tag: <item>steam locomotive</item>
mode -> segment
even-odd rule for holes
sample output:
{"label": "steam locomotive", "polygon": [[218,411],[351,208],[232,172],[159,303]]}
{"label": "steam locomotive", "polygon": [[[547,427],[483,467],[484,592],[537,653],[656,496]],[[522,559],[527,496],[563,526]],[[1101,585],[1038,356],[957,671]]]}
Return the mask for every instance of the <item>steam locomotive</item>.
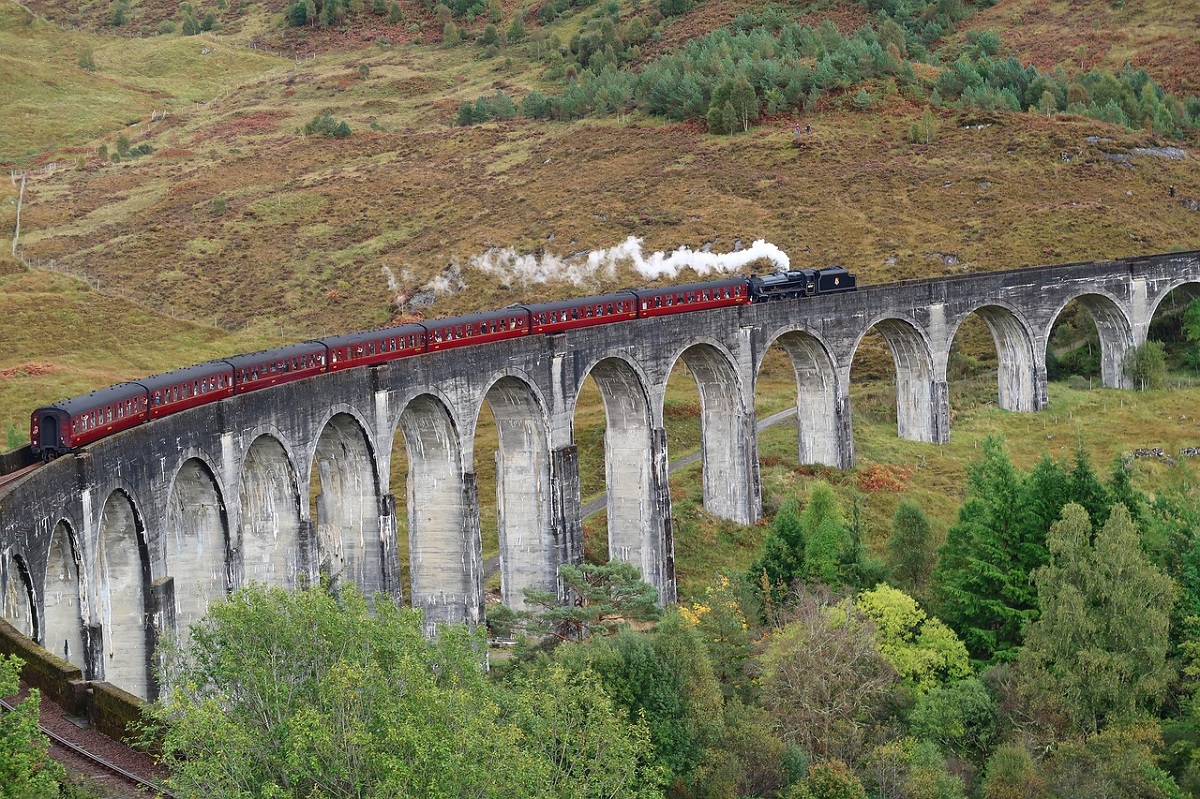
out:
{"label": "steam locomotive", "polygon": [[649,289],[619,291],[611,294],[530,305],[514,305],[503,309],[346,334],[213,361],[133,381],[124,382],[33,411],[29,438],[33,455],[47,461],[112,434],[155,419],[207,403],[328,372],[374,365],[430,352],[537,334],[550,334],[595,325],[744,304],[794,299],[856,290],[855,275],[837,266],[777,273],[768,276],[728,279]]}

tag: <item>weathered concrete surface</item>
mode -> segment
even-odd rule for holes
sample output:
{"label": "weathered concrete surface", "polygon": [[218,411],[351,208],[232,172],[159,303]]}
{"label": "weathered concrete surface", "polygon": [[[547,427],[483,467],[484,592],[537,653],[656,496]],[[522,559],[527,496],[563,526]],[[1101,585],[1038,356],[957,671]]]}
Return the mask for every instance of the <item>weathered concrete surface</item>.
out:
{"label": "weathered concrete surface", "polygon": [[[1067,303],[1077,298],[1091,311],[1101,332],[1104,384],[1123,387],[1122,356],[1142,342],[1157,305],[1176,286],[1200,283],[1200,253],[1183,253],[1112,262],[1043,267],[868,287],[854,293],[641,320],[430,354],[371,369],[351,370],[244,395],[111,437],[27,475],[0,496],[0,594],[4,615],[18,628],[84,670],[145,697],[154,693],[150,656],[162,635],[186,631],[214,598],[251,581],[283,586],[305,585],[326,574],[407,599],[425,610],[429,622],[483,619],[482,566],[473,435],[483,402],[489,403],[499,432],[498,479],[503,594],[518,605],[524,588],[555,589],[558,565],[582,559],[578,462],[572,421],[580,388],[589,375],[599,384],[609,425],[605,438],[610,553],[637,564],[668,603],[676,594],[663,403],[668,375],[680,360],[696,378],[701,404],[705,504],[711,512],[741,522],[754,521],[760,508],[753,406],[758,368],[770,346],[782,346],[796,368],[799,459],[849,468],[854,462],[849,368],[863,335],[877,328],[892,348],[897,371],[898,435],[921,441],[945,442],[950,434],[946,368],[954,335],[968,315],[979,314],[993,333],[999,355],[998,401],[1003,408],[1028,412],[1046,406],[1045,348],[1052,324]],[[390,452],[401,441],[408,453],[407,498],[411,587],[400,586]]]}

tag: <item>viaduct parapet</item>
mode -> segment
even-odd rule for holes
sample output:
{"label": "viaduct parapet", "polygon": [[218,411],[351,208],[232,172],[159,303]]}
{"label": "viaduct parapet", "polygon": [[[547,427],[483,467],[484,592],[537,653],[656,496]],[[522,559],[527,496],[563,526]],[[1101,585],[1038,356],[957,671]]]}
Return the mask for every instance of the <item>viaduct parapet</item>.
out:
{"label": "viaduct parapet", "polygon": [[[0,497],[0,576],[4,614],[15,626],[95,679],[106,679],[145,698],[156,694],[151,657],[158,642],[203,617],[210,602],[251,581],[289,588],[317,581],[323,573],[421,606],[429,623],[483,620],[484,600],[474,429],[486,402],[498,429],[497,489],[501,583],[504,602],[520,607],[524,588],[555,590],[558,566],[583,559],[580,484],[573,420],[578,395],[587,376],[595,379],[604,403],[608,535],[610,556],[635,563],[668,604],[676,599],[664,403],[667,378],[681,359],[697,382],[701,407],[704,504],[711,513],[745,525],[760,516],[760,498],[754,410],[755,385],[765,352],[781,346],[796,370],[798,460],[848,469],[855,461],[849,388],[851,363],[864,334],[878,329],[894,355],[899,437],[938,444],[950,439],[946,367],[955,333],[966,318],[977,313],[991,330],[998,354],[998,404],[1011,411],[1039,411],[1047,402],[1045,352],[1052,325],[1067,303],[1078,299],[1094,317],[1100,336],[1104,386],[1127,387],[1120,365],[1126,350],[1144,343],[1151,318],[1166,294],[1183,285],[1200,288],[1200,252],[1032,268],[864,287],[853,293],[712,310],[591,327],[553,336],[533,336],[399,360],[383,366],[338,372],[206,405],[111,437],[32,472]],[[392,446],[402,441],[407,453],[406,524],[397,525],[392,469]],[[402,586],[397,529],[407,529],[409,583]]]}

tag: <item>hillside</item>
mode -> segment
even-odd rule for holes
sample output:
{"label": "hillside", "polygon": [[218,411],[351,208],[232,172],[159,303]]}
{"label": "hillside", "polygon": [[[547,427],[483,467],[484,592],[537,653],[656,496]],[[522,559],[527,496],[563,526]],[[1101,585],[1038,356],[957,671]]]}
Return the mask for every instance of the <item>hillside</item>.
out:
{"label": "hillside", "polygon": [[[909,130],[928,106],[918,95],[888,92],[886,79],[865,83],[875,99],[868,111],[855,110],[850,90],[829,92],[811,106],[764,118],[746,134],[713,136],[698,121],[672,122],[640,112],[561,123],[519,118],[455,127],[460,103],[500,91],[518,99],[531,91],[561,91],[548,50],[611,18],[655,17],[639,3],[572,8],[543,25],[537,6],[496,5],[500,27],[519,11],[529,30],[525,40],[505,45],[443,44],[440,17],[421,2],[400,3],[398,22],[353,8],[340,26],[283,27],[281,2],[214,9],[219,30],[183,37],[180,7],[151,0],[129,4],[122,26],[111,25],[114,6],[5,3],[0,4],[0,102],[23,121],[0,139],[0,159],[29,174],[21,215],[20,253],[29,262],[85,279],[93,289],[11,263],[0,270],[9,312],[0,319],[0,338],[19,343],[0,354],[0,425],[22,424],[29,407],[90,386],[264,344],[385,323],[391,319],[499,306],[533,296],[568,296],[647,281],[628,269],[543,284],[520,278],[511,264],[479,268],[480,258],[495,250],[563,259],[640,238],[644,252],[688,247],[724,253],[763,238],[782,249],[796,266],[845,265],[870,282],[1196,247],[1200,174],[1195,158],[1129,154],[1131,148],[1194,143],[1079,117],[938,106],[932,143],[913,144]],[[943,43],[952,47],[973,29],[998,29],[1006,51],[1048,66],[1079,55],[1056,23],[1087,18],[1087,67],[1134,58],[1167,86],[1189,91],[1189,52],[1166,42],[1194,42],[1200,25],[1192,4],[1133,4],[1118,13],[1106,3],[1038,4],[1007,0],[967,18]],[[764,4],[711,0],[658,23],[633,69]],[[794,19],[848,33],[873,17],[865,8],[849,2],[792,8]],[[303,128],[325,109],[350,127],[346,139],[307,134]],[[9,181],[0,186],[0,232],[12,236],[18,188]],[[60,302],[66,296],[90,336],[63,335]],[[489,16],[457,24],[482,36]]]}

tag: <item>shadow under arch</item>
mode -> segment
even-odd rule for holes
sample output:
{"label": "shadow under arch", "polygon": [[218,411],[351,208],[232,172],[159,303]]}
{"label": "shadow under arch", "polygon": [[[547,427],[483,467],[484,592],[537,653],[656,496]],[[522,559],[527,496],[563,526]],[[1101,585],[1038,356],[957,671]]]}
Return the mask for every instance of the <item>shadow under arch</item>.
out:
{"label": "shadow under arch", "polygon": [[1184,279],[1176,282],[1165,290],[1159,293],[1149,311],[1146,321],[1148,335],[1155,325],[1156,317],[1169,313],[1182,315],[1193,301],[1200,300],[1200,280],[1192,279]]}
{"label": "shadow under arch", "polygon": [[119,487],[107,496],[101,515],[96,558],[99,588],[99,612],[103,646],[102,669],[104,679],[144,699],[154,699],[157,689],[152,677],[151,658],[156,641],[155,632],[149,618],[147,597],[150,583],[150,567],[144,522],[131,496]]}
{"label": "shadow under arch", "polygon": [[384,572],[385,550],[390,545],[383,538],[380,489],[373,446],[361,422],[349,413],[342,412],[334,415],[325,423],[315,448],[310,478],[311,516],[315,525],[320,573],[334,579],[352,581],[364,595],[370,597],[386,589]]}
{"label": "shadow under arch", "polygon": [[942,441],[946,431],[941,431],[935,415],[935,391],[932,355],[926,336],[913,321],[901,317],[885,316],[873,322],[859,337],[851,351],[851,365],[864,336],[872,330],[876,330],[882,335],[891,351],[895,368],[895,377],[897,420],[897,434],[899,438],[933,443]]}
{"label": "shadow under arch", "polygon": [[[798,459],[801,464],[820,464],[838,468],[849,468],[848,459],[843,457],[840,426],[841,400],[835,363],[828,347],[819,337],[805,330],[792,330],[781,333],[764,348],[764,357],[771,347],[777,344],[788,357],[795,375],[797,391],[796,409],[797,413]],[[763,360],[761,358],[755,373],[761,373]]]}
{"label": "shadow under arch", "polygon": [[229,557],[229,528],[225,502],[218,482],[209,465],[201,458],[191,457],[182,463],[174,478],[166,507],[164,534],[164,545],[167,574],[172,578],[174,595],[173,632],[181,636],[206,615],[211,604],[227,595],[232,585]]}
{"label": "shadow under arch", "polygon": [[21,633],[32,640],[39,641],[41,633],[41,621],[38,615],[32,580],[25,560],[20,554],[14,554],[7,559],[2,597],[4,617]]}
{"label": "shadow under arch", "polygon": [[291,589],[303,584],[307,578],[307,565],[301,543],[301,519],[298,486],[294,466],[283,444],[271,434],[257,436],[247,451],[242,464],[239,495],[241,525],[238,537],[241,560],[241,582],[256,582],[269,586]]}
{"label": "shadow under arch", "polygon": [[[669,511],[669,495],[665,495],[666,464],[665,436],[662,430],[653,431],[648,394],[643,376],[630,362],[618,357],[608,357],[596,361],[579,379],[580,390],[589,374],[599,388],[606,419],[604,443],[609,558],[638,565],[644,580],[659,589],[661,602],[673,602],[673,548],[657,508],[665,501],[664,517]],[[662,480],[656,478],[656,456],[662,462],[657,464]],[[578,406],[578,392],[573,405]]]}
{"label": "shadow under arch", "polygon": [[746,410],[741,380],[732,357],[722,346],[707,340],[692,341],[673,359],[672,370],[681,359],[695,380],[700,400],[701,418],[701,451],[704,507],[712,514],[745,525],[752,524],[757,515],[756,503],[751,497],[754,480],[754,449],[753,420]]}
{"label": "shadow under arch", "polygon": [[1069,304],[1075,300],[1088,312],[1095,324],[1100,342],[1100,365],[1102,385],[1109,388],[1132,388],[1132,382],[1125,374],[1123,366],[1126,353],[1134,347],[1134,341],[1131,321],[1117,300],[1111,296],[1096,292],[1085,292],[1071,297],[1062,303],[1051,317],[1043,339],[1049,343],[1052,329]]}
{"label": "shadow under arch", "polygon": [[82,559],[75,532],[67,520],[60,519],[51,533],[44,586],[45,630],[43,646],[55,655],[83,669],[86,678],[91,678],[93,669],[85,648],[83,601],[84,593],[81,577]]}
{"label": "shadow under arch", "polygon": [[1030,412],[1038,410],[1044,405],[1044,397],[1038,389],[1037,371],[1038,361],[1034,349],[1034,336],[1028,323],[1009,307],[992,303],[975,308],[961,318],[947,341],[947,362],[956,337],[966,322],[974,315],[982,320],[990,332],[997,354],[997,398],[999,407],[1009,411]]}
{"label": "shadow under arch", "polygon": [[481,546],[478,529],[476,485],[464,475],[461,440],[458,427],[447,405],[432,394],[421,394],[410,400],[399,416],[399,426],[407,448],[408,472],[406,481],[412,605],[424,610],[426,627],[430,629],[439,623],[476,622],[482,621]]}

